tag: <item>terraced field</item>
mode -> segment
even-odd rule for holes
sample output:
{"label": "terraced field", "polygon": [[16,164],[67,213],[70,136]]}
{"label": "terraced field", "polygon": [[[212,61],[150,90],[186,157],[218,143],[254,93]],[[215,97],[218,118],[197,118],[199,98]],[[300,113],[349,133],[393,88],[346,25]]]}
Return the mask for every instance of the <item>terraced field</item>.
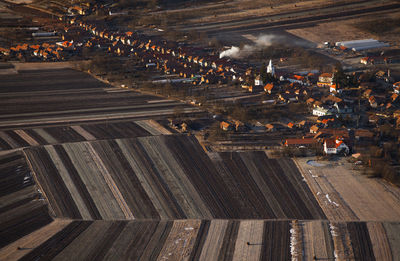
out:
{"label": "terraced field", "polygon": [[50,203],[56,216],[77,219],[185,219],[238,218],[249,219],[256,218],[319,219],[326,218],[290,159],[268,159],[264,152],[236,153],[224,153],[208,156],[194,137],[169,135],[144,137],[133,139],[122,139],[60,144],[62,145],[32,147],[24,150],[38,180]]}

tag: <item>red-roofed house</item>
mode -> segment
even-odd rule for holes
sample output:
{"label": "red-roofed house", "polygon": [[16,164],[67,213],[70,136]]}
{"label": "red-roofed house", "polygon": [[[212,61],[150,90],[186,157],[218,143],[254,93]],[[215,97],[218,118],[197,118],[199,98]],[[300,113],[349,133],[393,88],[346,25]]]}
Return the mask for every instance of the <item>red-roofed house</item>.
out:
{"label": "red-roofed house", "polygon": [[220,128],[224,130],[225,131],[227,131],[232,129],[232,125],[230,123],[223,121],[220,123]]}
{"label": "red-roofed house", "polygon": [[331,138],[325,139],[324,144],[324,151],[327,155],[331,155],[338,154],[343,152],[346,154],[350,153],[349,152],[349,148],[344,142],[342,138],[338,137],[336,138]]}
{"label": "red-roofed house", "polygon": [[275,91],[276,88],[274,88],[274,84],[273,83],[269,83],[264,86],[264,91],[270,94]]}
{"label": "red-roofed house", "polygon": [[393,88],[395,93],[400,94],[400,82],[397,82],[393,84]]}
{"label": "red-roofed house", "polygon": [[331,73],[324,73],[319,76],[319,78],[317,84],[318,87],[330,87],[331,84],[332,86],[333,80],[333,74]]}

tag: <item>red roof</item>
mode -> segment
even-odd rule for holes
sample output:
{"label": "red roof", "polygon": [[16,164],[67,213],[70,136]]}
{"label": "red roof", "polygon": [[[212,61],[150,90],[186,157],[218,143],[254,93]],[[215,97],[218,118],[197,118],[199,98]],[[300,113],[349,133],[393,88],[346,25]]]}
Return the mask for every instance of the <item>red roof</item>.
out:
{"label": "red roof", "polygon": [[319,76],[322,77],[332,77],[332,73],[323,73]]}
{"label": "red roof", "polygon": [[306,138],[302,139],[298,138],[293,138],[289,139],[286,139],[285,144],[286,146],[293,145],[308,145],[316,143],[317,141],[312,138]]}
{"label": "red roof", "polygon": [[327,138],[329,139],[325,139],[325,143],[327,148],[336,148],[336,139],[332,138]]}
{"label": "red roof", "polygon": [[265,85],[264,88],[265,91],[271,91],[272,90],[274,86],[273,83],[269,83]]}

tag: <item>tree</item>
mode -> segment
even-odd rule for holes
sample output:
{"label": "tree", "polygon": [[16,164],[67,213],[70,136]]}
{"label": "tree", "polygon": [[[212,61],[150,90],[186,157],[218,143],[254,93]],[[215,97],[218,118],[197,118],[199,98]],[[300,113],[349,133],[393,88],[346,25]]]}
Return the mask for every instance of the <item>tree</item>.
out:
{"label": "tree", "polygon": [[264,62],[263,62],[260,69],[260,75],[262,80],[264,84],[267,83],[268,77],[267,78],[266,66]]}
{"label": "tree", "polygon": [[343,70],[343,68],[340,62],[339,62],[335,65],[333,81],[337,86],[345,86],[346,84],[347,79],[346,75]]}

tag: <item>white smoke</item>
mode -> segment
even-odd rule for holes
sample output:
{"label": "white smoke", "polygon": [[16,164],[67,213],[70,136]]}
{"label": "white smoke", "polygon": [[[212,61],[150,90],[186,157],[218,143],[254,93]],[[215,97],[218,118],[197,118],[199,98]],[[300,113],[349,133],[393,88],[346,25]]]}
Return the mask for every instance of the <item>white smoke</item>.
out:
{"label": "white smoke", "polygon": [[240,54],[240,48],[238,47],[232,46],[231,48],[224,51],[220,53],[220,58],[226,57],[239,58]]}
{"label": "white smoke", "polygon": [[220,58],[226,57],[237,58],[241,58],[246,57],[259,50],[263,48],[263,47],[267,47],[271,45],[275,42],[281,37],[276,35],[270,34],[266,35],[261,35],[256,39],[254,41],[255,45],[245,45],[241,48],[234,46],[220,53]]}
{"label": "white smoke", "polygon": [[271,45],[278,40],[278,39],[282,37],[280,36],[275,35],[271,34],[267,34],[269,35],[261,35],[255,40],[256,46],[262,47],[266,47]]}

